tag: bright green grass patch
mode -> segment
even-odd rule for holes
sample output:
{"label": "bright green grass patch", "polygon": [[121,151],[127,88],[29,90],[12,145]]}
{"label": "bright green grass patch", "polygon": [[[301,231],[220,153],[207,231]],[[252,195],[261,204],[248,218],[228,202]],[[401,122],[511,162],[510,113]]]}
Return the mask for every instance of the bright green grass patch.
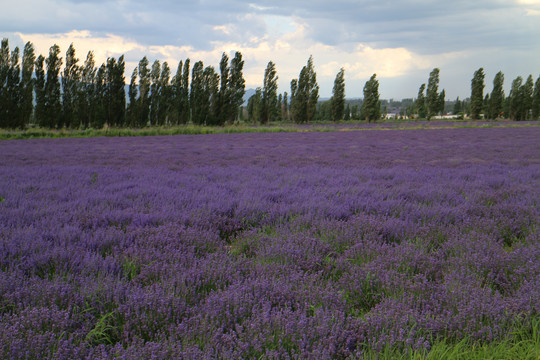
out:
{"label": "bright green grass patch", "polygon": [[48,138],[63,138],[72,137],[76,138],[95,137],[123,137],[146,136],[173,135],[197,135],[208,134],[231,133],[277,132],[296,132],[301,130],[291,127],[276,127],[278,126],[267,127],[233,126],[217,127],[186,125],[188,126],[166,127],[158,127],[137,129],[127,128],[111,128],[97,129],[75,130],[52,130],[39,128],[26,130],[0,130],[0,140],[15,139]]}
{"label": "bright green grass patch", "polygon": [[386,348],[382,351],[367,350],[363,355],[362,359],[371,360],[469,360],[540,360],[540,318],[534,317],[530,322],[514,332],[507,338],[500,341],[486,344],[478,344],[466,338],[456,343],[451,343],[445,340],[441,340],[434,343],[429,351],[397,351],[390,348]]}
{"label": "bright green grass patch", "polygon": [[448,125],[434,124],[427,122],[408,122],[402,126],[391,126],[396,122],[381,122],[375,127],[357,127],[360,123],[343,123],[338,127],[332,127],[333,123],[318,123],[305,126],[297,126],[293,124],[272,124],[267,126],[247,125],[232,125],[220,127],[216,127],[193,125],[188,125],[169,127],[152,127],[139,129],[129,128],[112,128],[77,130],[56,130],[37,128],[22,130],[0,130],[0,140],[43,138],[75,138],[98,137],[123,137],[146,136],[181,135],[225,134],[230,133],[271,133],[294,132],[320,132],[343,131],[388,130],[440,129],[471,128],[512,127],[535,127],[540,126],[540,122],[532,124],[530,123],[524,124],[505,122],[483,123],[475,124],[455,122],[448,122]]}

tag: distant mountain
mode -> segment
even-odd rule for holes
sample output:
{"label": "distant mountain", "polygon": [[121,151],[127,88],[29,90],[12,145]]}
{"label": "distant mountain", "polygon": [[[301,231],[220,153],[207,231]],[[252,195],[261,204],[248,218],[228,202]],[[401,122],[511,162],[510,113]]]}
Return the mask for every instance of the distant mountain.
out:
{"label": "distant mountain", "polygon": [[252,96],[256,93],[256,89],[255,89],[249,88],[251,89],[246,89],[243,99],[245,104],[247,102],[251,96]]}

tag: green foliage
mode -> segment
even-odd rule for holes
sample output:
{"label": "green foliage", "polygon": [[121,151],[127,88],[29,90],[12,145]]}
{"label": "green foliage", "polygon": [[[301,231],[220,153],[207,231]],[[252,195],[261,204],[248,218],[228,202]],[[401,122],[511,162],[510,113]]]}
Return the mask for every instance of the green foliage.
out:
{"label": "green foliage", "polygon": [[125,119],[126,100],[125,93],[125,76],[124,78],[125,65],[124,56],[122,55],[117,60],[114,58],[108,58],[106,66],[105,88],[106,104],[106,123],[110,126],[123,126]]}
{"label": "green foliage", "polygon": [[534,81],[532,75],[529,75],[524,85],[523,86],[522,94],[523,98],[523,120],[528,120],[530,117],[530,113],[533,106]]}
{"label": "green foliage", "polygon": [[110,345],[118,343],[121,338],[121,332],[123,320],[120,314],[115,310],[102,315],[97,321],[94,327],[87,335],[85,339],[91,346],[104,345]]}
{"label": "green foliage", "polygon": [[229,58],[226,53],[222,53],[222,58],[220,62],[220,68],[219,87],[218,98],[216,102],[216,124],[223,125],[226,120],[230,118],[229,112],[232,110],[230,104],[230,93],[228,89],[230,81],[230,75]]}
{"label": "green foliage", "polygon": [[227,121],[230,125],[236,120],[238,116],[239,110],[244,101],[243,99],[245,92],[245,80],[243,76],[243,70],[244,62],[242,59],[242,55],[240,52],[236,52],[234,57],[231,61],[230,68],[230,78],[228,90],[229,96],[228,98],[230,110],[227,112],[228,116]]}
{"label": "green foliage", "polygon": [[91,177],[90,182],[92,184],[96,183],[98,179],[98,174],[97,172],[93,172]]}
{"label": "green foliage", "polygon": [[182,78],[182,85],[180,91],[177,95],[178,99],[179,119],[181,124],[185,124],[191,119],[190,114],[190,105],[189,82],[190,60],[189,58],[185,60]]}
{"label": "green foliage", "polygon": [[66,53],[66,62],[62,77],[62,87],[63,91],[62,100],[63,109],[62,116],[62,122],[61,126],[71,127],[74,123],[75,113],[77,112],[76,105],[76,95],[80,82],[80,71],[77,62],[80,60],[75,57],[75,50],[72,42]]}
{"label": "green foliage", "polygon": [[539,76],[536,81],[535,83],[533,95],[532,106],[532,118],[536,120],[540,117],[540,76]]}
{"label": "green foliage", "polygon": [[270,61],[267,65],[265,72],[262,93],[262,105],[261,122],[265,124],[269,123],[271,120],[275,120],[278,115],[277,111],[278,107],[278,99],[277,92],[278,84],[277,82],[278,78],[274,63]]}
{"label": "green foliage", "polygon": [[207,101],[204,99],[203,78],[204,66],[202,61],[199,61],[194,64],[192,72],[191,88],[190,95],[190,100],[192,115],[192,119],[193,123],[199,125],[203,124],[204,120],[204,108],[208,105],[203,103]]}
{"label": "green foliage", "polygon": [[59,56],[60,52],[59,46],[55,44],[49,50],[49,56],[45,61],[47,69],[45,88],[45,127],[56,128],[62,123],[59,123],[60,114],[62,113],[61,94],[59,75],[60,69],[62,65],[62,60]]}
{"label": "green foliage", "polygon": [[96,91],[95,87],[96,73],[94,57],[93,52],[89,51],[84,64],[80,70],[80,81],[76,95],[77,110],[76,114],[77,118],[73,123],[84,129],[88,128],[94,122],[93,118],[94,118],[95,109],[93,108],[94,102],[94,95]]}
{"label": "green foliage", "polygon": [[35,117],[36,123],[42,127],[47,128],[46,108],[45,85],[44,57],[40,54],[36,60],[35,67],[35,75],[36,73],[35,86],[36,101],[35,110]]}
{"label": "green foliage", "polygon": [[423,119],[427,117],[426,100],[424,93],[425,92],[426,84],[422,84],[419,89],[417,97],[415,104],[416,112],[418,115],[418,117]]}
{"label": "green foliage", "polygon": [[162,86],[160,82],[161,64],[159,60],[155,60],[152,66],[150,73],[151,84],[150,87],[150,126],[160,126],[164,125],[160,122],[159,116],[161,104],[161,94]]}
{"label": "green foliage", "polygon": [[97,71],[95,79],[94,88],[92,93],[91,104],[90,108],[92,113],[90,125],[95,128],[101,128],[105,125],[106,115],[106,108],[108,100],[106,90],[106,69],[105,64],[102,64]]}
{"label": "green foliage", "polygon": [[147,126],[149,120],[150,110],[150,88],[151,82],[150,75],[149,62],[146,56],[140,60],[138,65],[139,87],[139,95],[137,109],[138,107],[138,113],[137,126],[142,127]]}
{"label": "green foliage", "polygon": [[288,93],[286,92],[284,92],[283,96],[283,100],[281,109],[282,115],[282,120],[285,121],[289,121],[290,117],[289,105],[288,100]]}
{"label": "green foliage", "polygon": [[505,95],[503,87],[504,85],[504,75],[500,70],[495,76],[493,83],[493,89],[491,93],[489,107],[489,119],[495,119],[503,116],[504,109]]}
{"label": "green foliage", "polygon": [[372,121],[377,121],[380,117],[381,113],[379,95],[378,86],[379,88],[379,83],[376,78],[376,74],[373,74],[370,79],[366,83],[363,90],[364,94],[364,101],[362,105],[362,114],[366,119],[368,123]]}
{"label": "green foliage", "polygon": [[485,76],[483,68],[479,68],[474,74],[473,78],[471,82],[471,110],[470,115],[472,119],[480,119],[480,115],[482,112],[484,105],[484,100],[483,91],[485,86],[484,81]]}
{"label": "green foliage", "polygon": [[129,281],[132,281],[136,276],[140,274],[141,270],[141,266],[137,261],[133,260],[127,260],[122,263],[122,268],[124,277]]}
{"label": "green foliage", "polygon": [[262,89],[257,87],[255,94],[251,96],[248,100],[247,110],[248,114],[248,120],[253,123],[258,123],[262,121],[263,114],[262,97]]}
{"label": "green foliage", "polygon": [[387,347],[380,351],[369,348],[363,351],[362,358],[369,360],[378,360],[389,359],[396,360],[482,360],[486,359],[509,360],[537,360],[540,356],[540,320],[535,316],[531,321],[523,324],[517,324],[516,329],[511,336],[502,340],[480,344],[468,338],[465,338],[457,343],[447,339],[436,339],[431,345],[429,350],[398,349]]}
{"label": "green foliage", "polygon": [[[440,70],[438,68],[434,68],[429,76],[428,83],[426,91],[426,100],[427,118],[428,120],[432,117],[440,112],[441,106],[440,94],[438,93],[439,77]],[[444,94],[443,97],[444,100]]]}
{"label": "green foliage", "polygon": [[137,121],[139,117],[138,106],[139,105],[137,95],[138,97],[138,88],[137,81],[138,69],[134,68],[131,76],[130,83],[128,91],[129,103],[127,110],[127,122],[131,127],[135,127],[138,125],[138,121]]}
{"label": "green foliage", "polygon": [[346,301],[349,312],[353,316],[362,316],[370,311],[373,307],[379,303],[384,296],[383,291],[384,290],[379,280],[369,273],[368,273],[364,279],[359,279],[359,284],[356,284],[351,290],[347,289],[342,294],[343,299]]}
{"label": "green foliage", "polygon": [[193,67],[191,87],[190,100],[192,111],[192,120],[195,125],[217,125],[217,117],[216,115],[218,102],[219,82],[219,77],[215,72],[214,68],[210,66],[203,69],[203,64],[200,60]]}
{"label": "green foliage", "polygon": [[319,89],[313,64],[313,57],[310,55],[307,65],[303,67],[298,78],[291,81],[291,113],[293,121],[300,123],[308,123],[314,119],[319,96]]}
{"label": "green foliage", "polygon": [[462,112],[462,103],[459,98],[460,97],[457,97],[454,104],[453,112],[454,114],[458,114]]}
{"label": "green foliage", "polygon": [[[344,68],[341,68],[336,77],[334,83],[333,91],[333,95],[331,99],[332,111],[332,120],[335,122],[342,120],[344,116],[345,102],[345,87]],[[346,115],[349,116],[350,112],[349,110]]]}
{"label": "green foliage", "polygon": [[510,116],[512,120],[521,121],[527,120],[530,117],[532,109],[534,114],[534,106],[537,106],[537,101],[535,104],[535,87],[533,81],[532,75],[529,75],[524,85],[523,83],[523,79],[520,75],[513,81],[508,101],[509,105]]}
{"label": "green foliage", "polygon": [[7,80],[10,70],[10,62],[9,43],[7,38],[4,38],[1,43],[0,54],[0,127],[4,128],[8,127],[8,118],[9,94],[7,84]]}
{"label": "green foliage", "polygon": [[19,102],[20,110],[20,118],[18,121],[18,127],[24,129],[31,120],[33,109],[33,88],[34,82],[32,78],[34,70],[35,54],[32,42],[27,42],[24,48],[22,62],[22,70],[20,88],[20,98]]}

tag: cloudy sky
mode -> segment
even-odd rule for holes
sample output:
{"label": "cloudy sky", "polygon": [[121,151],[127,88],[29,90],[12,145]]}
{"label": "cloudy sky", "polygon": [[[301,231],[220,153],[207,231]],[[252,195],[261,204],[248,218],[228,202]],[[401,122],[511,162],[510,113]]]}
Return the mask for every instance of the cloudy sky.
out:
{"label": "cloudy sky", "polygon": [[100,64],[109,56],[116,57],[125,54],[127,65],[126,76],[127,82],[134,66],[145,54],[152,63],[156,59],[168,62],[174,73],[179,60],[187,58],[217,67],[223,52],[241,51],[245,60],[244,72],[248,89],[261,86],[267,62],[274,61],[278,72],[280,92],[289,91],[290,80],[297,77],[309,56],[313,55],[322,97],[330,97],[335,76],[341,67],[345,68],[347,97],[361,97],[364,84],[374,72],[379,77],[381,98],[397,98],[416,97],[420,84],[426,81],[433,67],[441,68],[440,87],[446,89],[448,99],[469,97],[470,81],[475,70],[483,66],[486,74],[486,90],[491,91],[493,77],[500,69],[505,75],[505,88],[509,89],[511,82],[517,75],[539,77],[540,70],[540,0],[325,0],[222,1],[209,0],[18,0],[3,3],[0,19],[0,37],[9,39],[11,48],[32,41],[38,53],[46,55],[51,44],[58,44],[64,54],[70,43],[74,43],[79,58],[83,61],[88,51],[93,50]]}

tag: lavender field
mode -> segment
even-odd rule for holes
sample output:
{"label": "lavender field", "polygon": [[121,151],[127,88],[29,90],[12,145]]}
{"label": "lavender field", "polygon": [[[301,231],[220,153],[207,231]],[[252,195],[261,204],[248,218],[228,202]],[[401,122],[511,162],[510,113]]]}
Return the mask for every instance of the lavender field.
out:
{"label": "lavender field", "polygon": [[530,329],[540,310],[540,127],[508,128],[233,134],[157,137],[17,140],[0,142],[0,359],[164,359],[168,358],[279,359],[353,359],[388,348],[398,351],[430,350],[439,340],[454,344],[465,338],[483,345],[508,339],[518,329]]}

